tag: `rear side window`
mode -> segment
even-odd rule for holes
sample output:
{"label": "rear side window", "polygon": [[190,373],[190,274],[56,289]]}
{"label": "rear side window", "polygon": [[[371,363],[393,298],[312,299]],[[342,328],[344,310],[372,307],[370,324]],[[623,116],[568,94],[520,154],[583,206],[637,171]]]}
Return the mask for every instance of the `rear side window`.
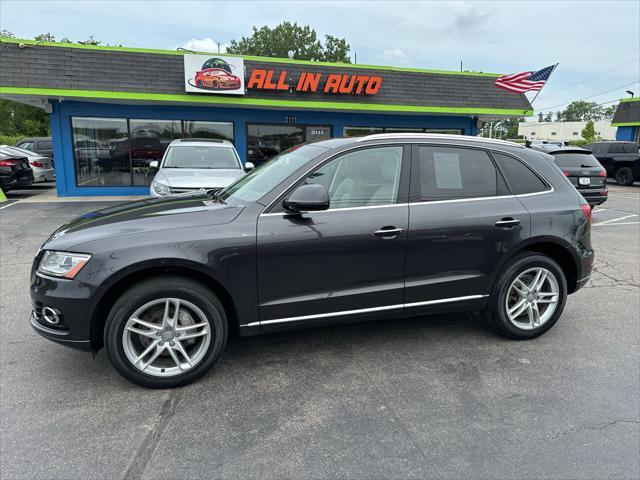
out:
{"label": "rear side window", "polygon": [[39,141],[38,144],[38,149],[41,150],[51,150],[52,148],[52,142],[47,140],[48,141]]}
{"label": "rear side window", "polygon": [[575,167],[579,168],[596,167],[601,166],[594,156],[589,154],[575,153],[567,153],[557,152],[553,154],[556,164],[560,167]]}
{"label": "rear side window", "polygon": [[531,169],[519,160],[510,156],[494,152],[493,155],[507,182],[512,193],[517,195],[540,192],[550,189]]}
{"label": "rear side window", "polygon": [[502,195],[507,193],[505,184],[487,152],[481,150],[432,146],[418,146],[418,159],[412,163],[411,185],[411,201],[430,201],[469,198],[488,197]]}
{"label": "rear side window", "polygon": [[611,144],[610,147],[609,152],[612,153],[625,153],[624,150],[623,145],[621,144]]}

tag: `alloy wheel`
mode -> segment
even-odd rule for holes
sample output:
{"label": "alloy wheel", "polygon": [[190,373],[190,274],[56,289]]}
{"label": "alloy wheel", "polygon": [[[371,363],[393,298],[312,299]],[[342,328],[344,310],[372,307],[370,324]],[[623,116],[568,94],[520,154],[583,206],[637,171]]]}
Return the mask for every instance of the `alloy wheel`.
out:
{"label": "alloy wheel", "polygon": [[510,285],[505,302],[507,317],[512,324],[521,330],[533,330],[545,324],[553,315],[556,310],[560,297],[559,283],[556,277],[550,270],[540,267],[534,267],[526,270],[518,275]]}
{"label": "alloy wheel", "polygon": [[209,347],[212,335],[211,328],[206,316],[200,308],[188,301],[176,298],[162,298],[145,303],[130,316],[125,325],[122,335],[122,344],[126,357],[135,368],[148,375],[159,377],[169,377],[182,374],[196,367],[203,359]]}

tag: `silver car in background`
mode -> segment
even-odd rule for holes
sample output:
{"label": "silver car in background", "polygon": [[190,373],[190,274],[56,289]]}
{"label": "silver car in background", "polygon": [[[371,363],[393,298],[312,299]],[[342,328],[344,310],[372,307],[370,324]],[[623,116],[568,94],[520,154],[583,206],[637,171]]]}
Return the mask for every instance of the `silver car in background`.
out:
{"label": "silver car in background", "polygon": [[0,153],[11,156],[18,156],[27,158],[33,171],[34,179],[34,183],[40,182],[55,181],[55,176],[54,169],[52,164],[52,160],[49,156],[44,156],[23,148],[12,146],[2,145],[0,148]]}
{"label": "silver car in background", "polygon": [[236,150],[232,143],[226,140],[208,139],[191,139],[187,138],[172,141],[166,151],[160,163],[154,161],[150,163],[150,167],[158,170],[151,184],[151,195],[155,197],[183,193],[200,190],[219,189],[227,186],[253,168],[253,164],[248,162],[243,166]]}

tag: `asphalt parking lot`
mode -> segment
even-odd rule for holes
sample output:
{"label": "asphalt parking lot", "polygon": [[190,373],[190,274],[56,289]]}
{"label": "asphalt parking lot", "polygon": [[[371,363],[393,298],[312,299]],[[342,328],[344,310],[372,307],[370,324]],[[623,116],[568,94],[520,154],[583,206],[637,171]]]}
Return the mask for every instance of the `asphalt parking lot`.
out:
{"label": "asphalt parking lot", "polygon": [[107,205],[103,203],[27,203],[9,194],[13,202],[0,204],[0,288],[1,430],[0,473],[2,478],[467,478],[497,479],[512,478],[640,478],[640,185],[629,187],[610,186],[610,201],[594,212],[593,241],[597,256],[593,276],[587,287],[570,297],[562,320],[547,334],[533,341],[515,342],[496,336],[477,316],[464,314],[362,324],[231,339],[220,362],[203,380],[179,390],[147,391],[126,382],[111,368],[103,351],[96,356],[66,349],[41,338],[29,328],[29,269],[38,247],[56,227],[75,216]]}

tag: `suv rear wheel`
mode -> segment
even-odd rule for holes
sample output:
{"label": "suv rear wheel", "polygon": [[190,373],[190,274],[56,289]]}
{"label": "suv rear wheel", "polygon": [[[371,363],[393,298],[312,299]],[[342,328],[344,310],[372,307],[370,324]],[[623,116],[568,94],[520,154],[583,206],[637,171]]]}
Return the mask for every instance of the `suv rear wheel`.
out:
{"label": "suv rear wheel", "polygon": [[523,252],[507,263],[494,287],[491,297],[489,307],[485,314],[489,324],[501,335],[514,339],[527,339],[534,338],[544,333],[554,325],[562,313],[566,302],[567,292],[566,278],[560,266],[552,259],[544,255],[531,252]]}
{"label": "suv rear wheel", "polygon": [[144,281],[133,286],[118,299],[110,311],[105,330],[105,346],[111,362],[121,375],[136,384],[152,388],[171,388],[186,385],[201,377],[213,366],[223,350],[227,336],[227,321],[223,306],[213,293],[201,284],[186,278],[171,276],[163,276]]}

